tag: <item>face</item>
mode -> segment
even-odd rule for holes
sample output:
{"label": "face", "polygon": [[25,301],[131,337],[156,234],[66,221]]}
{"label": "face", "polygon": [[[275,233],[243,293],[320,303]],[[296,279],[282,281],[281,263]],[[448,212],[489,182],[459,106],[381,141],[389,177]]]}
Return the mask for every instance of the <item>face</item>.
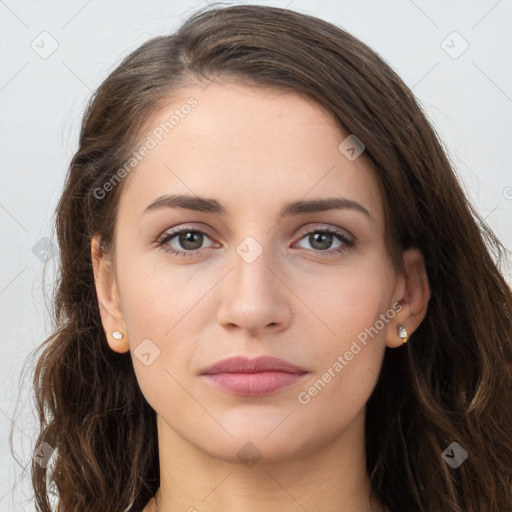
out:
{"label": "face", "polygon": [[[356,421],[360,426],[366,403],[376,383],[386,345],[397,346],[396,323],[405,323],[405,281],[395,272],[385,249],[383,200],[365,152],[354,160],[338,147],[346,137],[317,103],[300,95],[216,81],[203,90],[194,86],[180,92],[166,108],[154,114],[148,126],[159,127],[193,96],[197,102],[193,108],[180,110],[179,122],[161,138],[139,162],[127,179],[120,201],[116,228],[115,255],[108,279],[101,279],[102,320],[112,349],[118,352],[130,350],[139,387],[165,427],[193,446],[220,459],[235,460],[241,447],[250,441],[267,460],[309,453],[333,442]],[[302,373],[276,372],[255,374],[204,376],[203,370],[231,356],[257,357],[263,355],[278,357],[300,368]],[[338,198],[337,208],[309,208],[299,203]],[[179,194],[191,199],[184,209],[161,198]],[[110,334],[115,329],[125,332],[123,341],[114,340]],[[210,200],[202,210],[198,198]],[[300,202],[283,214],[285,205]]]}

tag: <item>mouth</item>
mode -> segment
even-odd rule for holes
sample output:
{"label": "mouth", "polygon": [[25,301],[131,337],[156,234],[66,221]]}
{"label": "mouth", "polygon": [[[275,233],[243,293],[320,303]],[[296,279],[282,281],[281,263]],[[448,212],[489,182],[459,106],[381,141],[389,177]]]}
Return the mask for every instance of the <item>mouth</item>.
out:
{"label": "mouth", "polygon": [[268,395],[292,386],[302,380],[310,372],[285,360],[269,356],[261,356],[255,359],[250,359],[244,356],[235,356],[221,361],[201,372],[201,376],[209,383],[217,388],[234,395],[255,397]]}

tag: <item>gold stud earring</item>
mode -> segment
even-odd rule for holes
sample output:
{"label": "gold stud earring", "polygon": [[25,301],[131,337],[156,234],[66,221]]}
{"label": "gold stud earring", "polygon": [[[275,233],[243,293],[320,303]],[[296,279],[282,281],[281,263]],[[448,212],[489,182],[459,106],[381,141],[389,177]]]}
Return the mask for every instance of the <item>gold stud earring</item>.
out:
{"label": "gold stud earring", "polygon": [[121,340],[123,338],[123,334],[119,331],[118,332],[117,330],[112,333],[112,337],[117,340]]}
{"label": "gold stud earring", "polygon": [[397,334],[402,340],[403,344],[405,344],[407,342],[408,338],[408,333],[406,329],[400,324],[398,324],[397,327]]}

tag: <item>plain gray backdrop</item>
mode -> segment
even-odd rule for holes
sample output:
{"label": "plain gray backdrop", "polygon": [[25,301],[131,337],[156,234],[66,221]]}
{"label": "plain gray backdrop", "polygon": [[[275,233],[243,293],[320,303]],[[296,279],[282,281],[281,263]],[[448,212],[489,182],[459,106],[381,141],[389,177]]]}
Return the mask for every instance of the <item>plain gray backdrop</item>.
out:
{"label": "plain gray backdrop", "polygon": [[[2,333],[0,415],[0,511],[35,510],[29,472],[37,432],[31,388],[32,360],[25,366],[26,357],[51,333],[45,297],[51,294],[57,262],[52,217],[70,160],[77,148],[79,124],[87,99],[119,61],[147,39],[174,31],[184,18],[206,2],[172,1],[38,1],[0,0],[1,66],[0,70],[1,160],[0,216],[2,248],[0,252],[0,302]],[[323,18],[342,27],[377,51],[399,74],[426,109],[449,154],[470,200],[510,250],[512,246],[512,144],[511,137],[512,103],[512,0],[434,1],[422,0],[364,1],[277,0],[273,2],[224,2],[228,4],[255,3],[285,7]],[[7,441],[12,424],[16,455],[25,472],[13,458]],[[502,271],[512,283],[509,266]]]}

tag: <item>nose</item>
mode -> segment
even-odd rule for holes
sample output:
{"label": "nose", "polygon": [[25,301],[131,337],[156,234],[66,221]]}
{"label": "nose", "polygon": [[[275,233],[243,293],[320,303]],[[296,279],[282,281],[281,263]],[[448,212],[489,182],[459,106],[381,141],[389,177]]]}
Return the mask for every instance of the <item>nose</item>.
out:
{"label": "nose", "polygon": [[247,261],[235,253],[230,266],[231,270],[223,280],[221,291],[221,304],[218,311],[218,321],[220,325],[227,329],[233,330],[238,328],[248,333],[255,335],[263,331],[271,330],[277,332],[287,328],[292,317],[290,299],[293,295],[283,279],[283,273],[268,252],[264,250],[252,263]]}

